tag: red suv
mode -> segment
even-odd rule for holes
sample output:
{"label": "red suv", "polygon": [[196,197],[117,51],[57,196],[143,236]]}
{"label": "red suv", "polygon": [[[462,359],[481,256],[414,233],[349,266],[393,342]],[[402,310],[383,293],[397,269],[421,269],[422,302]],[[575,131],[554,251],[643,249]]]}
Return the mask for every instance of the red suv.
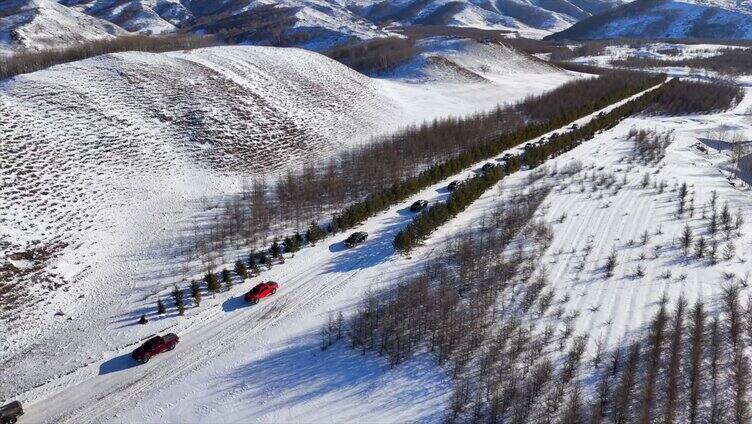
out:
{"label": "red suv", "polygon": [[278,283],[270,281],[270,282],[261,283],[252,288],[249,292],[245,294],[245,300],[253,304],[259,303],[259,300],[268,296],[275,294],[278,287]]}

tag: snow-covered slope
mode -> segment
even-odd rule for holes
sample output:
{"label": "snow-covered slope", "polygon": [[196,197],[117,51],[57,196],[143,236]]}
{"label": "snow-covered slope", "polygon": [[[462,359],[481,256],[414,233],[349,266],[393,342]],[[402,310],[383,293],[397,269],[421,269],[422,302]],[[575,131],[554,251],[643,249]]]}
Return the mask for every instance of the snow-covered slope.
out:
{"label": "snow-covered slope", "polygon": [[[538,37],[566,28],[579,20],[621,4],[621,0],[390,0],[282,0],[271,2],[264,0],[9,0],[0,3],[0,23],[6,32],[18,28],[22,32],[29,13],[19,10],[17,3],[30,4],[26,9],[40,7],[40,25],[29,27],[29,31],[43,39],[48,31],[59,44],[93,38],[102,32],[125,31],[144,34],[187,32],[217,34],[230,43],[293,45],[322,50],[352,38],[367,39],[386,35],[385,25],[445,25],[507,30]],[[1,37],[0,43],[17,47],[38,47],[29,39]]]}
{"label": "snow-covered slope", "polygon": [[715,1],[669,0],[638,0],[632,3],[610,10],[583,20],[565,30],[547,37],[554,40],[614,38],[623,37],[652,38],[679,38],[744,39],[752,38],[752,2],[746,1],[735,2],[723,0]]}
{"label": "snow-covered slope", "polygon": [[389,72],[386,76],[397,80],[414,82],[429,81],[489,83],[505,84],[505,79],[515,75],[556,73],[558,69],[533,56],[522,53],[499,43],[489,42],[480,43],[469,39],[442,37],[434,37],[419,41],[418,46],[421,53],[411,60]]}
{"label": "snow-covered slope", "polygon": [[[46,356],[47,367],[66,359],[75,369],[23,394],[20,398],[28,403],[28,419],[34,422],[343,422],[362,421],[373,422],[440,421],[452,384],[430,357],[390,370],[381,358],[349,352],[342,342],[342,349],[322,353],[317,343],[319,327],[330,311],[351,311],[364,291],[389,287],[424,264],[419,260],[430,254],[437,243],[478,222],[486,207],[499,200],[497,190],[489,190],[479,204],[445,227],[411,258],[396,255],[392,243],[395,233],[414,217],[404,207],[419,198],[434,202],[447,200],[446,180],[366,221],[360,228],[371,234],[368,242],[356,249],[342,249],[342,241],[348,234],[339,234],[302,251],[258,277],[214,296],[206,297],[199,308],[189,308],[186,317],[150,315],[151,322],[143,326],[132,324],[143,309],[153,310],[152,299],[143,299],[152,290],[142,289],[127,297],[140,307],[135,311],[117,313],[118,304],[110,301],[106,310],[111,319],[101,337],[117,337],[117,343],[105,350],[86,351],[88,344],[61,345],[56,357]],[[145,335],[167,329],[180,333],[183,341],[173,353],[155,358],[144,366],[135,367],[128,353],[137,333]],[[281,282],[281,288],[274,298],[249,308],[242,300],[242,292],[261,279]],[[64,332],[68,341],[76,334],[73,328],[89,327],[87,319],[77,314]],[[89,357],[70,358],[62,351],[87,352]],[[141,273],[160,279],[165,274],[142,269]],[[471,176],[470,168],[455,178]],[[516,183],[525,184],[524,174]],[[98,339],[94,349],[103,347]]]}
{"label": "snow-covered slope", "polygon": [[452,59],[485,76],[482,81],[461,81],[451,78],[414,82],[371,79],[323,56],[306,50],[262,47],[220,47],[164,54],[120,53],[62,65],[0,82],[0,167],[2,173],[0,221],[0,275],[4,283],[0,296],[0,367],[4,369],[0,392],[2,398],[76,368],[108,351],[137,340],[158,328],[130,327],[134,306],[175,283],[175,276],[185,272],[170,259],[209,211],[203,208],[239,191],[246,179],[260,174],[271,178],[286,168],[317,159],[401,126],[448,115],[463,115],[550,89],[577,76],[548,67],[540,67],[512,50],[458,41],[464,47],[453,52]]}
{"label": "snow-covered slope", "polygon": [[109,22],[95,18],[62,5],[53,0],[5,0],[0,5],[0,50],[13,48],[40,49],[90,40],[110,38],[125,33],[121,28]]}
{"label": "snow-covered slope", "polygon": [[135,32],[156,34],[176,31],[177,27],[189,21],[193,16],[190,10],[179,1],[167,0],[63,0],[62,2],[71,8],[113,23],[128,31]]}

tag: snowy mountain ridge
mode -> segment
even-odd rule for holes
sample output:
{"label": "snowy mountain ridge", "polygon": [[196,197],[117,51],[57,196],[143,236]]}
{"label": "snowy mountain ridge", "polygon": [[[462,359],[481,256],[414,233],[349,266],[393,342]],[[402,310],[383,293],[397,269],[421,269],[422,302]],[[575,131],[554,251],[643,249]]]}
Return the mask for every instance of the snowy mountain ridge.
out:
{"label": "snowy mountain ridge", "polygon": [[[408,0],[282,0],[271,2],[264,0],[220,1],[196,0],[12,0],[0,4],[0,40],[6,47],[39,49],[48,45],[47,39],[62,43],[107,37],[111,33],[165,34],[182,32],[206,34],[219,34],[233,42],[251,42],[255,44],[279,43],[323,49],[352,38],[366,39],[385,35],[385,27],[397,25],[445,25],[507,30],[538,37],[566,28],[579,20],[622,3],[620,0]],[[78,24],[85,16],[87,23],[84,28]],[[35,20],[49,25],[32,25]]]}
{"label": "snowy mountain ridge", "polygon": [[702,1],[680,0],[638,0],[585,19],[567,29],[547,37],[552,40],[579,39],[596,39],[625,37],[630,38],[698,38],[721,39],[752,39],[752,1],[730,1],[722,0]]}

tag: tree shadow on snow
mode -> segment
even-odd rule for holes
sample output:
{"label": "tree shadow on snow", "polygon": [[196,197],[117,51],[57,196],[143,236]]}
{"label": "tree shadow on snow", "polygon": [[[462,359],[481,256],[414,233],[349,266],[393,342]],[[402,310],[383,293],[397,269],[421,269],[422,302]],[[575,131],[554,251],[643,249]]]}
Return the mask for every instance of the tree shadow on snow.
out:
{"label": "tree shadow on snow", "polygon": [[[293,411],[287,419],[306,419],[293,414],[307,414],[313,411],[304,412],[314,403],[320,415],[328,411],[338,419],[358,419],[354,414],[362,413],[364,408],[373,408],[375,415],[390,416],[397,414],[408,404],[415,406],[415,402],[425,401],[428,414],[443,414],[442,408],[435,408],[437,400],[450,391],[451,384],[431,358],[413,359],[391,369],[386,360],[370,352],[363,355],[360,350],[351,350],[348,339],[344,336],[324,352],[316,342],[301,342],[272,353],[265,357],[242,366],[229,375],[230,387],[225,389],[233,393],[242,392],[241,397],[254,406],[253,417],[259,417],[284,411]],[[397,388],[384,389],[397,377]],[[307,420],[316,420],[317,416],[307,416]],[[250,380],[264,383],[249,385]],[[305,337],[304,340],[315,340],[315,337]]]}

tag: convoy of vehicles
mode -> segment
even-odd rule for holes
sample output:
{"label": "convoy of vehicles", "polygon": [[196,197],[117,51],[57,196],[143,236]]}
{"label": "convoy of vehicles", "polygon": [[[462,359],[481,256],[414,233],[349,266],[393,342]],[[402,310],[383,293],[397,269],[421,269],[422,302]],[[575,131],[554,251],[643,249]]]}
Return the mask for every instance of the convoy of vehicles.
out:
{"label": "convoy of vehicles", "polygon": [[18,401],[14,401],[1,407],[0,408],[0,423],[5,424],[16,424],[18,417],[24,414],[24,411],[20,402]]}
{"label": "convoy of vehicles", "polygon": [[163,336],[155,336],[148,340],[138,348],[132,352],[132,358],[138,362],[143,364],[149,361],[151,357],[163,352],[173,350],[179,341],[179,337],[173,333],[169,333]]}
{"label": "convoy of vehicles", "polygon": [[275,294],[278,288],[278,283],[272,281],[268,281],[270,282],[260,283],[253,287],[250,291],[246,293],[244,297],[247,302],[254,304],[258,303],[262,299]]}
{"label": "convoy of vehicles", "polygon": [[428,204],[429,203],[425,200],[418,200],[411,205],[410,210],[410,211],[414,212],[418,212],[427,208]]}
{"label": "convoy of vehicles", "polygon": [[350,235],[344,242],[345,246],[350,247],[354,247],[366,241],[369,233],[363,232],[355,232]]}

